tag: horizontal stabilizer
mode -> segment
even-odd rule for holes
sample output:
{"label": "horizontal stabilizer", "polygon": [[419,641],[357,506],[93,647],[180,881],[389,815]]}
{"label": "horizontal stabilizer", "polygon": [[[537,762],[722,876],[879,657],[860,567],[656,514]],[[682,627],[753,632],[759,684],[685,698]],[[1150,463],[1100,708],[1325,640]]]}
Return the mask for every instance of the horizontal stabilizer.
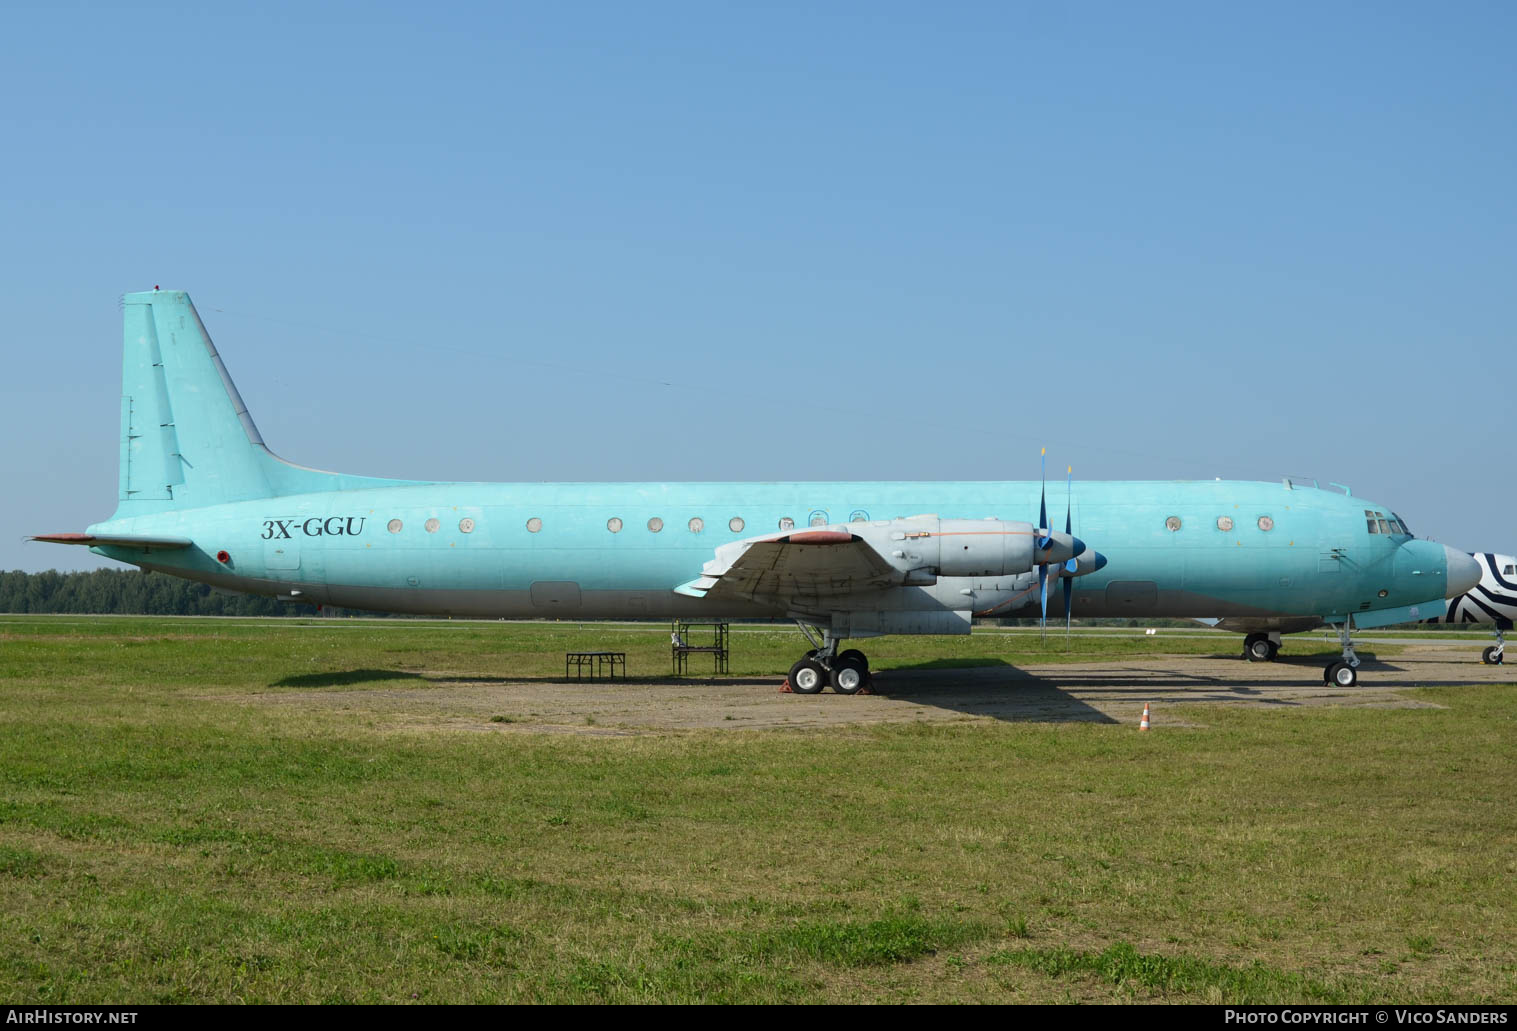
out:
{"label": "horizontal stabilizer", "polygon": [[37,535],[27,539],[40,542],[78,545],[168,550],[188,548],[194,543],[189,538],[169,537],[153,537],[142,535],[98,535],[79,533],[65,533],[63,534]]}

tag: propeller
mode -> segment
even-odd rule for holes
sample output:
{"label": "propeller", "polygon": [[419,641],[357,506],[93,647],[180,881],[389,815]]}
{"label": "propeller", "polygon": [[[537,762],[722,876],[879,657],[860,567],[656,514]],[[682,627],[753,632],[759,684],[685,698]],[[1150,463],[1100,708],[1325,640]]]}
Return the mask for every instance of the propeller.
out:
{"label": "propeller", "polygon": [[[1038,527],[1037,547],[1041,550],[1046,550],[1053,543],[1048,533],[1048,523],[1046,505],[1046,446],[1041,451],[1041,470],[1042,486],[1040,492],[1040,511]],[[1047,563],[1038,563],[1041,610],[1040,627],[1041,639],[1046,642],[1047,594]]]}
{"label": "propeller", "polygon": [[[1042,486],[1040,492],[1039,533],[1037,540],[1038,550],[1045,550],[1052,546],[1053,542],[1048,523],[1046,500],[1046,446],[1040,456]],[[1071,633],[1073,576],[1078,568],[1077,558],[1072,556],[1060,564],[1062,568],[1062,588],[1066,622],[1066,637]],[[1039,627],[1046,642],[1046,632],[1049,572],[1047,563],[1039,563],[1038,568],[1041,615]],[[1072,537],[1072,466],[1068,466],[1066,485],[1066,519],[1065,534]]]}
{"label": "propeller", "polygon": [[[1078,562],[1073,556],[1064,563],[1064,570],[1067,575],[1062,578],[1062,588],[1066,619],[1066,637],[1070,637],[1071,629],[1073,574],[1078,570]],[[1072,536],[1072,466],[1067,466],[1067,504],[1065,533]]]}

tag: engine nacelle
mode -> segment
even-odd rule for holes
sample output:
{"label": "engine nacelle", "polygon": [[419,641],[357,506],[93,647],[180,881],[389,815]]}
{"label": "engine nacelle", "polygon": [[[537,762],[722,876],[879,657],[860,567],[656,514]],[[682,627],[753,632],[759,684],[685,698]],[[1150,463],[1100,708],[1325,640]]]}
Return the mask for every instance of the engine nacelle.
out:
{"label": "engine nacelle", "polygon": [[1059,532],[1047,534],[1049,546],[1039,547],[1043,537],[1032,523],[994,519],[941,519],[935,516],[919,516],[866,526],[851,524],[846,529],[867,540],[881,556],[906,574],[905,584],[929,584],[939,577],[991,577],[1015,575],[1033,570],[1037,564],[1062,562],[1085,549],[1077,539]]}

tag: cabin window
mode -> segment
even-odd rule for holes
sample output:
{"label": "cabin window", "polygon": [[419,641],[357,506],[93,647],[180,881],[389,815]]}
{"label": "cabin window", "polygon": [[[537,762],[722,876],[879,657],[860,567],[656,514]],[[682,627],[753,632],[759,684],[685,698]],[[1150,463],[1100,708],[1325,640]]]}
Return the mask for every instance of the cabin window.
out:
{"label": "cabin window", "polygon": [[731,532],[737,533],[742,531],[745,525],[744,520],[740,517],[734,516],[729,522],[729,528]]}
{"label": "cabin window", "polygon": [[474,519],[470,517],[465,517],[460,520],[459,527],[461,533],[468,534],[473,532],[476,524]]}
{"label": "cabin window", "polygon": [[789,517],[782,517],[779,521],[778,526],[780,530],[789,530],[795,528],[795,522],[793,518]]}
{"label": "cabin window", "polygon": [[1269,515],[1259,517],[1257,524],[1260,531],[1268,532],[1274,528],[1274,520]]}
{"label": "cabin window", "polygon": [[623,520],[618,517],[611,517],[607,523],[607,529],[612,533],[619,533],[623,528]]}
{"label": "cabin window", "polygon": [[427,519],[423,525],[427,533],[436,533],[440,527],[440,523],[437,518],[433,517]]}
{"label": "cabin window", "polygon": [[1508,564],[1504,566],[1504,575],[1517,575],[1517,564]]}
{"label": "cabin window", "polygon": [[393,534],[399,533],[403,527],[403,523],[399,518],[389,520],[387,527],[388,531]]}
{"label": "cabin window", "polygon": [[821,510],[816,510],[811,513],[808,519],[809,525],[814,527],[825,525],[829,520],[826,512]]}
{"label": "cabin window", "polygon": [[1218,529],[1224,532],[1230,532],[1234,527],[1234,522],[1232,518],[1227,516],[1222,516],[1217,519],[1216,524]]}
{"label": "cabin window", "polygon": [[538,517],[530,517],[526,524],[527,530],[531,533],[538,533],[542,528],[542,520]]}
{"label": "cabin window", "polygon": [[1182,526],[1182,520],[1177,516],[1171,516],[1166,519],[1165,524],[1166,529],[1172,532],[1178,532]]}
{"label": "cabin window", "polygon": [[662,518],[654,516],[648,520],[647,527],[650,532],[657,533],[663,529],[664,524]]}
{"label": "cabin window", "polygon": [[688,525],[690,532],[698,534],[702,532],[704,528],[704,522],[702,518],[697,516],[690,519]]}

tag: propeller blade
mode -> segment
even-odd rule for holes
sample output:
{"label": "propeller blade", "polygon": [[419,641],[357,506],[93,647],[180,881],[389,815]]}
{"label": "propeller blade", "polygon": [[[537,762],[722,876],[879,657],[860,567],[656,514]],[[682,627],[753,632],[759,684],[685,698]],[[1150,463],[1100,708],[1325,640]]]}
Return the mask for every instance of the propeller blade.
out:
{"label": "propeller blade", "polygon": [[1038,565],[1042,613],[1040,623],[1043,639],[1046,640],[1047,598],[1047,579],[1048,573],[1046,564]]}
{"label": "propeller blade", "polygon": [[1038,526],[1039,533],[1035,539],[1040,550],[1045,550],[1052,545],[1052,541],[1048,534],[1049,527],[1046,506],[1046,447],[1043,447],[1040,460],[1042,484],[1040,494],[1040,510]]}
{"label": "propeller blade", "polygon": [[1069,637],[1071,629],[1073,577],[1062,577],[1062,584],[1063,596],[1066,619],[1066,637]]}
{"label": "propeller blade", "polygon": [[[1068,466],[1067,471],[1067,489],[1066,534],[1072,536],[1072,466]],[[1065,571],[1072,574],[1077,570],[1077,563],[1073,555],[1064,565]],[[1068,615],[1069,581],[1066,577],[1065,581],[1066,599],[1066,615]]]}

